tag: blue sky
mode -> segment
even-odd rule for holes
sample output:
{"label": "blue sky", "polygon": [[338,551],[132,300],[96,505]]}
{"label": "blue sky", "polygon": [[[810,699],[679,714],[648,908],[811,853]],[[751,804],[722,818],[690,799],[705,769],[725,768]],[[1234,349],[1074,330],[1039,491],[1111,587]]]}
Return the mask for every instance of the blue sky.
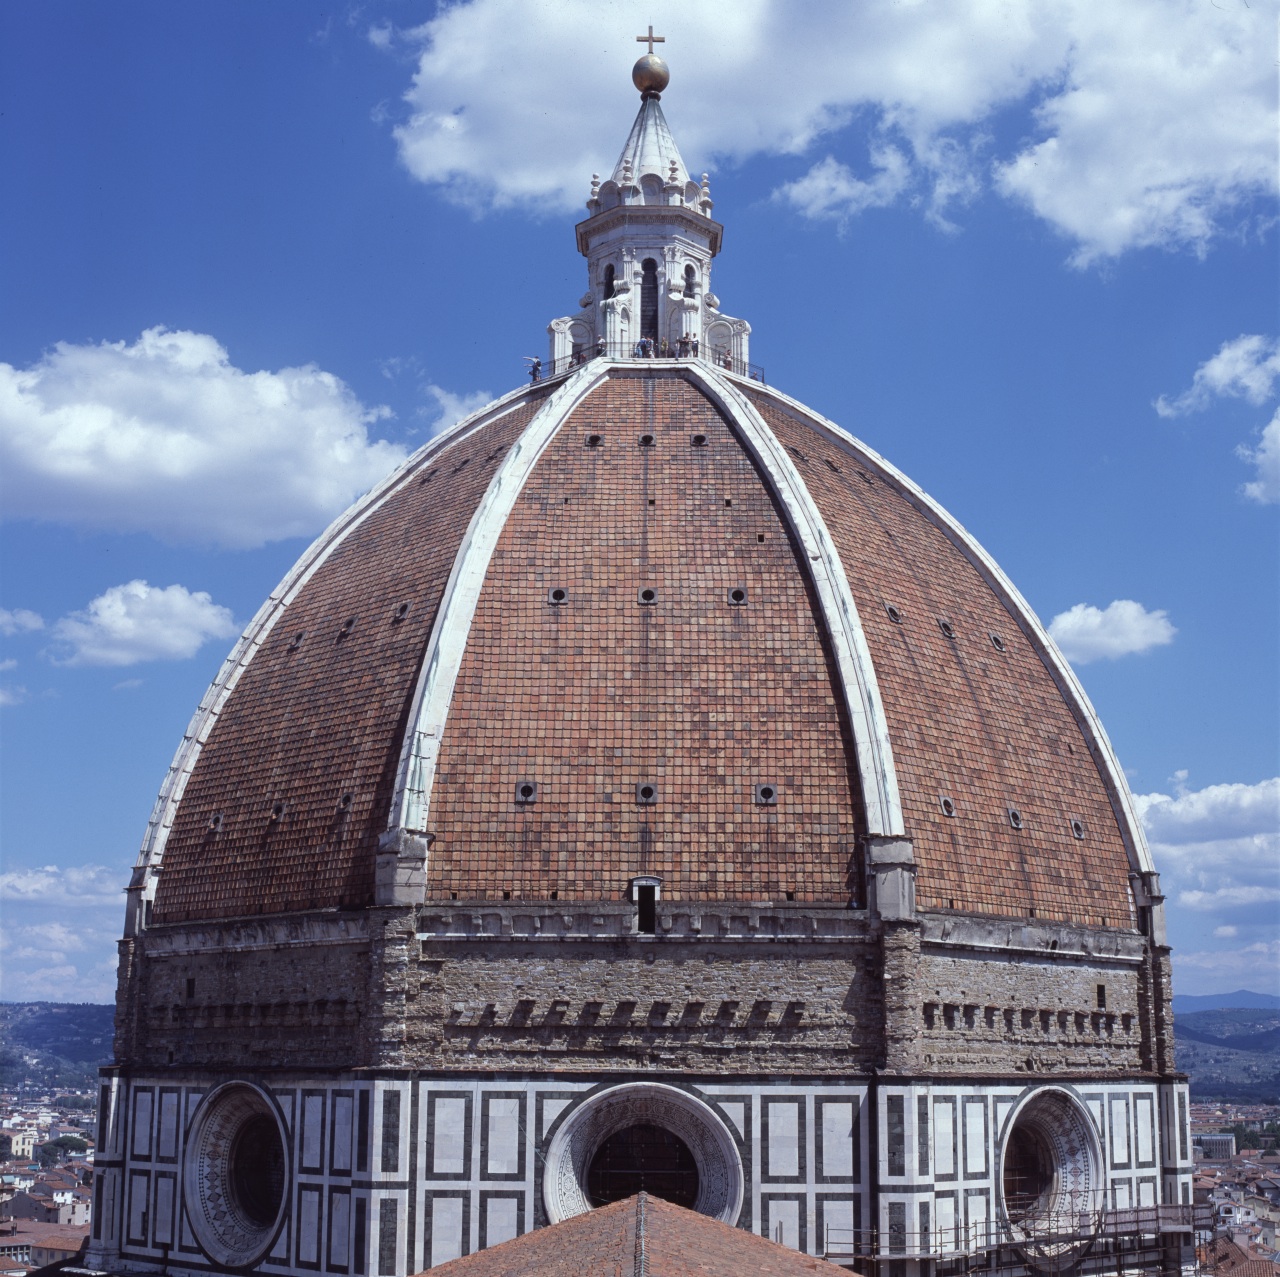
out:
{"label": "blue sky", "polygon": [[772,382],[844,425],[907,472],[982,540],[1060,639],[1106,724],[1144,814],[1168,894],[1178,991],[1280,990],[1280,597],[1275,0],[1010,3],[982,0],[844,3],[468,0],[455,4],[45,3],[0,11],[0,141],[9,197],[0,203],[0,750],[4,998],[110,999],[124,884],[163,774],[194,706],[241,626],[326,521],[434,430],[523,380],[522,356],[545,352],[547,321],[574,310],[587,279],[572,239],[593,172],[609,172],[638,105],[629,77],[637,33],[653,21],[673,75],[662,104],[691,171],[707,171],[726,237],[712,283],[726,310],[752,322],[752,353]]}

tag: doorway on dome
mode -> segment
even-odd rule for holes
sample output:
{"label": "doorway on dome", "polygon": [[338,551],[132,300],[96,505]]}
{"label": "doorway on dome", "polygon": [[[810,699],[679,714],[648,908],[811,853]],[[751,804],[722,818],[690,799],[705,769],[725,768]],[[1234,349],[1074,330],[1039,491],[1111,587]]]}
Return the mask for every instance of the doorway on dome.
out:
{"label": "doorway on dome", "polygon": [[615,1132],[602,1143],[592,1158],[586,1178],[587,1196],[592,1207],[600,1207],[632,1196],[642,1191],[692,1210],[698,1198],[699,1176],[695,1159],[685,1142],[672,1132],[651,1123],[639,1123]]}
{"label": "doorway on dome", "polygon": [[656,342],[658,338],[658,324],[659,308],[657,270],[657,264],[654,258],[645,258],[642,263],[641,295],[640,312],[641,338],[647,338]]}

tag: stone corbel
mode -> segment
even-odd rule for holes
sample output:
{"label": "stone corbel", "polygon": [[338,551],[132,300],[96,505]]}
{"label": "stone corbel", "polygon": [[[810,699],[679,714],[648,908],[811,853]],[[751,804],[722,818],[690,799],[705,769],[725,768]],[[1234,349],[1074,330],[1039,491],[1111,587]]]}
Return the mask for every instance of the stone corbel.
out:
{"label": "stone corbel", "polygon": [[125,888],[126,898],[126,915],[124,931],[124,939],[136,938],[145,929],[145,891],[147,875],[147,866],[138,866],[133,869],[129,885]]}
{"label": "stone corbel", "polygon": [[871,837],[866,842],[868,883],[870,890],[869,908],[883,920],[899,922],[914,921],[916,917],[915,878],[915,863],[912,843],[908,839],[893,837]]}
{"label": "stone corbel", "polygon": [[1150,921],[1149,935],[1152,943],[1159,947],[1167,947],[1168,943],[1164,906],[1165,898],[1161,889],[1158,872],[1147,871],[1130,875],[1130,881],[1136,906],[1140,909],[1148,909]]}
{"label": "stone corbel", "polygon": [[427,860],[430,846],[434,839],[434,834],[414,834],[402,829],[392,829],[380,837],[375,865],[375,904],[381,906],[398,906],[420,904],[425,899]]}

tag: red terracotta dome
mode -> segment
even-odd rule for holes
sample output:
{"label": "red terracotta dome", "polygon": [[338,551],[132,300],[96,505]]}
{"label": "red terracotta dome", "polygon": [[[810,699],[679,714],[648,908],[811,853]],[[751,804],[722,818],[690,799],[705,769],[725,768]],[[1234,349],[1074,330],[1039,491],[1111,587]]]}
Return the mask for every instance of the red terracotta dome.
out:
{"label": "red terracotta dome", "polygon": [[498,401],[423,449],[319,538],[256,617],[197,714],[158,805],[144,852],[156,923],[374,904],[376,858],[390,830],[425,836],[425,900],[618,899],[639,874],[658,878],[664,898],[864,903],[860,844],[869,837],[907,837],[914,847],[918,907],[1133,926],[1129,874],[1149,867],[1121,774],[1082,691],[1025,603],[964,530],[874,452],[784,395],[699,361],[600,359]]}

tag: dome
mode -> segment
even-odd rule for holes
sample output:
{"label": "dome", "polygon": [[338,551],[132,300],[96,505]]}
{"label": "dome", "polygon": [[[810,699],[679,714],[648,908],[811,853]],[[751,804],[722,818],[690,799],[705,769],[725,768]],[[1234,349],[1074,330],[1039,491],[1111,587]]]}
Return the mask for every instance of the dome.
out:
{"label": "dome", "polygon": [[1066,664],[1013,586],[956,522],[873,450],[780,392],[696,360],[598,360],[500,399],[427,446],[339,520],[305,554],[249,627],[197,714],[158,805],[142,863],[158,877],[150,917],[157,923],[373,905],[379,848],[405,833],[424,844],[423,900],[619,900],[637,875],[653,875],[667,900],[791,900],[861,907],[866,899],[859,847],[875,837],[911,840],[918,907],[1127,927],[1134,924],[1129,878],[1145,854],[1111,750]]}
{"label": "dome", "polygon": [[962,526],[874,449],[769,384],[750,356],[751,324],[723,313],[709,278],[723,239],[706,180],[689,180],[654,93],[647,90],[613,179],[595,183],[576,236],[589,284],[576,312],[550,321],[548,360],[530,360],[530,381],[432,440],[318,537],[255,616],[192,718],[158,799],[128,893],[112,1067],[104,1068],[91,1266],[105,1272],[413,1273],[574,1218],[640,1189],[805,1252],[887,1264],[892,1275],[995,1263],[1022,1277],[1054,1269],[1160,1271],[1194,1262],[1189,1096],[1175,1065],[1162,899],[1121,770],[1075,676],[1014,586]]}

